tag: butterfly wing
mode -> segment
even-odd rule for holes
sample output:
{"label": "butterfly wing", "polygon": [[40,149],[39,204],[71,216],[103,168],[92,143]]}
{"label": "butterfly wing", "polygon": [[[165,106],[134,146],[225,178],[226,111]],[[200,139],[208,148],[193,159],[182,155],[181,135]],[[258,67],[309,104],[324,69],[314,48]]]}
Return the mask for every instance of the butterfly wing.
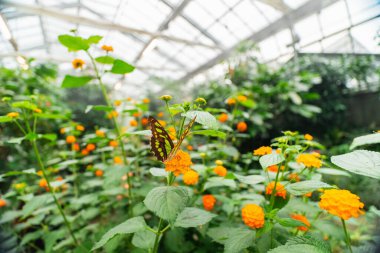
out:
{"label": "butterfly wing", "polygon": [[176,154],[180,147],[183,141],[186,137],[190,131],[195,121],[196,117],[196,115],[189,123],[186,127],[184,131],[180,137],[178,141],[174,147],[171,151],[169,155],[168,159],[170,159]]}
{"label": "butterfly wing", "polygon": [[154,118],[153,117],[149,117],[149,121],[151,128],[152,135],[151,140],[151,149],[158,160],[164,162],[168,157],[174,147],[174,145],[169,135],[162,125]]}

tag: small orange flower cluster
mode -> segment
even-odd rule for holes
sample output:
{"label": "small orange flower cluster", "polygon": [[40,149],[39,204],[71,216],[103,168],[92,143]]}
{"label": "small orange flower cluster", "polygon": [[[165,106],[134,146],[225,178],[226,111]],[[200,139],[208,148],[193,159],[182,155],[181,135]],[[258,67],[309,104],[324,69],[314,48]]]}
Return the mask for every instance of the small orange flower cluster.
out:
{"label": "small orange flower cluster", "polygon": [[116,156],[113,158],[114,164],[122,165],[123,163],[122,158],[118,156]]}
{"label": "small orange flower cluster", "polygon": [[190,170],[190,166],[192,165],[192,162],[189,154],[188,153],[181,150],[179,150],[172,159],[165,161],[165,170],[173,172],[175,176],[180,176],[178,175],[183,174],[186,172]]}
{"label": "small orange flower cluster", "polygon": [[[284,200],[286,197],[286,195],[287,193],[284,186],[281,183],[277,182],[276,187],[275,196],[278,196],[283,198]],[[275,183],[274,181],[273,181],[269,183],[266,188],[266,195],[271,195],[273,191]]]}
{"label": "small orange flower cluster", "polygon": [[75,143],[76,141],[76,137],[71,135],[70,135],[66,137],[66,143],[71,144]]}
{"label": "small orange flower cluster", "polygon": [[101,130],[96,130],[96,134],[95,132],[96,136],[101,137],[105,137],[105,132]]}
{"label": "small orange flower cluster", "polygon": [[271,154],[272,152],[272,148],[268,146],[263,146],[259,148],[255,150],[254,150],[253,154],[257,156],[262,156],[267,154]]}
{"label": "small orange flower cluster", "polygon": [[138,126],[138,122],[134,119],[133,118],[130,122],[130,126],[134,127]]}
{"label": "small orange flower cluster", "polygon": [[116,111],[114,110],[112,111],[107,114],[107,118],[110,119],[115,118],[120,114]]}
{"label": "small orange flower cluster", "polygon": [[306,140],[311,141],[313,140],[313,136],[309,134],[305,134],[304,137]]}
{"label": "small orange flower cluster", "polygon": [[77,125],[76,128],[77,131],[84,131],[85,129],[86,128],[82,125]]}
{"label": "small orange flower cluster", "polygon": [[107,52],[113,52],[114,50],[112,46],[108,45],[104,45],[100,48],[103,50]]}
{"label": "small orange flower cluster", "polygon": [[17,112],[11,112],[9,113],[5,116],[12,118],[18,118],[19,117],[19,113]]}
{"label": "small orange flower cluster", "polygon": [[291,173],[288,175],[288,179],[291,181],[293,181],[297,182],[301,181],[301,180],[298,174],[296,173]]}
{"label": "small orange flower cluster", "polygon": [[7,203],[4,199],[0,199],[0,208],[6,206],[7,204]]}
{"label": "small orange flower cluster", "polygon": [[146,119],[145,117],[141,119],[141,124],[144,126],[148,125],[149,121],[147,117]]}
{"label": "small orange flower cluster", "polygon": [[228,114],[224,113],[223,113],[219,115],[218,120],[222,123],[226,122],[228,119]]}
{"label": "small orange flower cluster", "polygon": [[216,202],[216,198],[212,195],[210,194],[206,194],[208,195],[203,195],[202,198],[204,209],[209,211],[213,210],[214,206]]}
{"label": "small orange flower cluster", "polygon": [[192,170],[188,170],[190,171],[185,172],[183,176],[183,180],[186,185],[193,185],[197,184],[199,179],[199,175],[196,171]]}
{"label": "small orange flower cluster", "polygon": [[246,123],[243,121],[242,121],[238,123],[237,126],[237,130],[242,133],[242,132],[246,132],[248,127]]}
{"label": "small orange flower cluster", "polygon": [[225,177],[227,174],[227,170],[224,166],[220,165],[219,165],[215,167],[213,171],[214,171],[214,173],[222,177]]}
{"label": "small orange flower cluster", "polygon": [[[312,154],[302,154],[298,155],[297,160],[296,158],[297,163],[301,163],[305,165],[306,167],[310,168],[314,167],[316,168],[320,168],[322,165],[322,161],[316,156],[320,155],[318,153]],[[319,155],[316,155],[317,154]]]}
{"label": "small orange flower cluster", "polygon": [[72,65],[74,69],[82,68],[80,69],[82,69],[85,63],[82,59],[76,58],[78,59],[74,59],[72,62]]}
{"label": "small orange flower cluster", "polygon": [[303,231],[307,231],[310,227],[311,225],[307,218],[303,215],[297,214],[292,214],[291,217],[292,219],[297,220],[302,222],[307,226],[301,226],[297,227],[298,230]]}
{"label": "small orange flower cluster", "polygon": [[115,100],[114,103],[115,106],[120,106],[122,102],[121,100]]}
{"label": "small orange flower cluster", "polygon": [[[274,173],[278,172],[278,165],[272,165],[268,167],[267,166],[267,170],[271,172],[276,172]],[[284,171],[285,167],[286,166],[281,166],[280,169],[282,171]]]}
{"label": "small orange flower cluster", "polygon": [[103,170],[98,169],[95,171],[95,175],[98,177],[102,177],[104,173]]}
{"label": "small orange flower cluster", "polygon": [[118,146],[118,142],[116,140],[112,140],[109,142],[109,146],[116,148]]}
{"label": "small orange flower cluster", "polygon": [[347,220],[353,217],[357,218],[360,215],[364,213],[362,209],[364,205],[360,200],[359,196],[356,195],[347,190],[342,190],[333,189],[329,190],[325,190],[323,194],[319,203],[319,207],[327,211],[331,214],[335,215],[345,220]]}
{"label": "small orange flower cluster", "polygon": [[236,104],[236,100],[233,98],[228,98],[226,101],[227,104],[231,106],[231,105],[235,105]]}
{"label": "small orange flower cluster", "polygon": [[257,229],[263,227],[264,225],[265,219],[263,208],[255,204],[248,204],[243,207],[241,214],[242,212],[242,218],[245,224],[249,227],[253,229]]}

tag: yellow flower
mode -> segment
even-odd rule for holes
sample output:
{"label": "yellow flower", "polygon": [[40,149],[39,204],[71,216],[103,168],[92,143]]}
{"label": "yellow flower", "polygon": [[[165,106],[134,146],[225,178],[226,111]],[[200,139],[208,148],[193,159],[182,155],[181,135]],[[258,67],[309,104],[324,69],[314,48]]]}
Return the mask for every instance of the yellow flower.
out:
{"label": "yellow flower", "polygon": [[135,127],[139,124],[138,123],[136,120],[132,119],[130,122],[130,126]]}
{"label": "yellow flower", "polygon": [[17,112],[11,112],[9,113],[5,116],[12,118],[18,118],[19,117],[19,113]]}
{"label": "yellow flower", "polygon": [[23,183],[18,183],[14,185],[14,188],[17,190],[21,190],[25,188],[27,186],[25,182],[21,182]]}
{"label": "yellow flower", "polygon": [[112,111],[109,113],[108,113],[107,117],[110,119],[117,117],[119,114],[117,111],[114,110]]}
{"label": "yellow flower", "polygon": [[169,135],[172,140],[176,140],[176,131],[174,127],[172,125],[170,128],[169,126],[167,130]]}
{"label": "yellow flower", "polygon": [[101,130],[96,130],[96,136],[101,137],[105,137],[105,132]]}
{"label": "yellow flower", "polygon": [[298,174],[296,173],[291,173],[288,175],[288,179],[291,181],[299,182],[300,180],[300,178]]}
{"label": "yellow flower", "polygon": [[211,194],[207,194],[202,196],[202,200],[204,208],[205,209],[209,211],[211,211],[213,209],[216,202],[216,198],[212,195]]}
{"label": "yellow flower", "polygon": [[243,95],[239,95],[237,98],[238,101],[241,102],[245,102],[247,99],[247,97]]}
{"label": "yellow flower", "polygon": [[199,179],[199,175],[196,171],[192,170],[188,170],[190,171],[185,172],[183,176],[183,180],[186,185],[193,185],[197,184],[197,183]]}
{"label": "yellow flower", "polygon": [[33,111],[36,113],[42,113],[42,110],[38,108],[35,108]]}
{"label": "yellow flower", "polygon": [[329,189],[331,190],[325,190],[323,194],[319,203],[320,208],[326,210],[331,214],[339,217],[345,220],[349,220],[352,216],[356,218],[364,213],[362,209],[364,205],[360,200],[359,196],[356,195],[347,190]]}
{"label": "yellow flower", "polygon": [[164,113],[162,112],[160,112],[156,115],[160,118],[162,118],[164,115]]}
{"label": "yellow flower", "polygon": [[146,98],[145,98],[141,101],[145,104],[146,104],[150,103],[150,99]]}
{"label": "yellow flower", "polygon": [[206,105],[207,103],[207,101],[203,98],[202,97],[198,97],[198,98],[194,100],[195,102],[199,104]]}
{"label": "yellow flower", "polygon": [[306,140],[311,141],[313,140],[313,136],[309,134],[305,134],[304,137]]}
{"label": "yellow flower", "polygon": [[216,165],[221,166],[223,165],[223,161],[221,160],[216,160],[215,163]]}
{"label": "yellow flower", "polygon": [[161,100],[166,101],[170,101],[172,98],[172,96],[170,95],[164,95],[160,97]]}
{"label": "yellow flower", "polygon": [[173,158],[164,162],[165,166],[165,170],[173,172],[175,176],[180,176],[178,175],[183,174],[186,172],[190,170],[190,166],[192,165],[192,162],[189,154],[188,153],[181,150],[179,150],[174,156]]}
{"label": "yellow flower", "polygon": [[158,120],[158,121],[164,128],[167,124],[166,121],[162,120]]}
{"label": "yellow flower", "polygon": [[272,152],[272,148],[268,146],[263,146],[259,148],[255,150],[254,150],[253,154],[257,156],[262,156],[267,154],[271,154]]}
{"label": "yellow flower", "polygon": [[77,125],[76,128],[76,130],[80,131],[84,131],[85,129],[86,128],[82,125]]}
{"label": "yellow flower", "polygon": [[227,174],[227,169],[225,167],[221,166],[216,166],[213,171],[214,171],[214,173],[222,177],[225,177]]}
{"label": "yellow flower", "polygon": [[104,45],[100,48],[103,50],[107,52],[113,52],[114,50],[112,46],[106,45]]}
{"label": "yellow flower", "polygon": [[121,158],[122,157],[116,156],[113,158],[115,164],[123,164],[123,162]]}
{"label": "yellow flower", "polygon": [[306,167],[311,168],[311,167],[320,168],[322,164],[322,161],[315,156],[316,155],[310,154],[300,154],[299,156],[298,154],[297,160],[296,158],[297,163],[301,163],[305,165]]}
{"label": "yellow flower", "polygon": [[235,105],[236,104],[236,100],[233,98],[228,98],[226,101],[227,104],[231,106],[231,105]]}
{"label": "yellow flower", "polygon": [[311,226],[310,223],[306,217],[302,215],[298,214],[292,214],[291,217],[292,219],[297,220],[302,222],[307,226],[301,226],[297,227],[298,230],[303,231],[307,231],[310,227]]}
{"label": "yellow flower", "polygon": [[121,100],[115,100],[114,103],[115,106],[120,106],[122,102]]}
{"label": "yellow flower", "polygon": [[80,68],[82,69],[85,63],[82,59],[76,58],[78,59],[74,59],[72,62],[73,68],[76,69]]}
{"label": "yellow flower", "polygon": [[249,227],[253,229],[263,228],[265,221],[265,216],[263,208],[255,204],[248,204],[243,207],[241,212],[244,223]]}
{"label": "yellow flower", "polygon": [[[281,183],[277,182],[276,187],[275,196],[278,196],[283,198],[284,200],[286,197],[286,195],[287,193],[284,186]],[[273,181],[269,183],[266,188],[266,195],[271,195],[273,191],[275,183],[274,181]]]}

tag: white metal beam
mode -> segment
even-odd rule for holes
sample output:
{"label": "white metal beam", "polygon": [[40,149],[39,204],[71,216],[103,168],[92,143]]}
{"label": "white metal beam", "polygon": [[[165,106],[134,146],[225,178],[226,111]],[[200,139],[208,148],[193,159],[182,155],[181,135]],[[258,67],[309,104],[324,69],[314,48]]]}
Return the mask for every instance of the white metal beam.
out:
{"label": "white metal beam", "polygon": [[151,32],[143,30],[125,26],[116,24],[102,20],[96,20],[88,18],[63,13],[58,10],[42,7],[19,3],[11,2],[7,0],[2,2],[3,6],[7,6],[16,7],[17,11],[36,14],[37,15],[47,16],[53,18],[67,21],[73,23],[95,27],[101,29],[110,30],[114,30],[122,32],[147,35],[153,37],[169,40],[193,46],[199,46],[214,49],[220,49],[216,46],[194,41],[192,41],[172,36],[170,36],[160,33]]}
{"label": "white metal beam", "polygon": [[[244,41],[253,41],[257,43],[264,40],[269,37],[274,35],[282,30],[290,27],[290,26],[307,17],[340,0],[310,0],[304,4],[297,9],[291,11],[284,15],[276,21],[268,25],[259,31],[254,33],[243,40]],[[241,41],[233,46],[227,49],[220,54],[198,67],[178,80],[182,82],[186,82],[196,75],[214,66],[229,57],[236,49],[241,43]]]}

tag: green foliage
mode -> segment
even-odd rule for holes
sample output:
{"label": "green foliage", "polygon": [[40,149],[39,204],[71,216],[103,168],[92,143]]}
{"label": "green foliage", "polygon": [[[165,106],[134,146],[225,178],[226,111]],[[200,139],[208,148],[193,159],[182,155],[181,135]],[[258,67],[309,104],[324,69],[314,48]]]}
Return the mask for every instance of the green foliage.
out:
{"label": "green foliage", "polygon": [[174,224],[174,226],[186,228],[191,227],[195,227],[203,225],[209,222],[212,218],[216,217],[216,215],[203,210],[197,208],[187,207],[179,214]]}
{"label": "green foliage", "polygon": [[76,76],[66,75],[61,85],[62,88],[76,88],[81,87],[85,85],[90,82],[93,78],[90,76]]}
{"label": "green foliage", "polygon": [[113,65],[110,71],[115,74],[126,74],[132,72],[135,68],[135,67],[129,64],[122,60],[118,59],[117,59],[113,61]]}
{"label": "green foliage", "polygon": [[306,181],[298,182],[291,184],[289,184],[286,188],[290,193],[296,196],[300,196],[310,192],[312,192],[319,189],[332,188],[334,188],[332,186],[320,181],[308,180]]}

